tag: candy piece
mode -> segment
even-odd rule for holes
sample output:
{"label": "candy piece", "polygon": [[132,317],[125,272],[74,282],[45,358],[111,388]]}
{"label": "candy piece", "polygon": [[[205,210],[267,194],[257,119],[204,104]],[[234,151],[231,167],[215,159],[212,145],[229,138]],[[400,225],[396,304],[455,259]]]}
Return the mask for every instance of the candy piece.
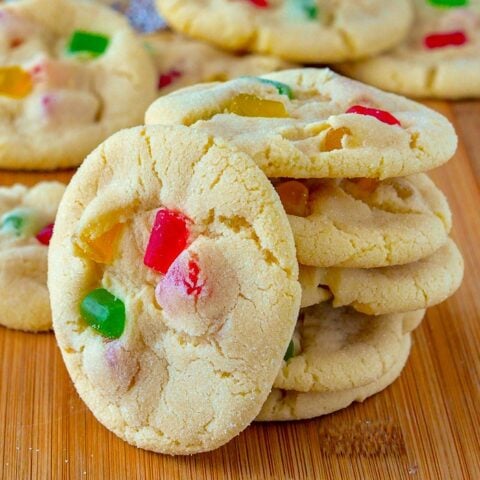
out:
{"label": "candy piece", "polygon": [[173,69],[168,72],[164,74],[160,74],[158,82],[158,89],[161,89],[172,84],[174,81],[182,75],[180,71]]}
{"label": "candy piece", "polygon": [[12,98],[19,99],[26,97],[31,91],[33,86],[31,78],[28,72],[27,72],[18,66],[8,66],[6,67],[0,67],[0,95],[8,96]]}
{"label": "candy piece", "polygon": [[114,259],[120,236],[123,228],[123,224],[119,223],[109,230],[96,238],[86,240],[89,250],[87,254],[90,259],[98,263],[106,264],[110,264]]}
{"label": "candy piece", "polygon": [[265,84],[269,84],[274,86],[281,95],[286,95],[289,99],[293,99],[293,92],[290,86],[284,83],[273,80],[262,78],[258,78],[259,81]]}
{"label": "candy piece", "polygon": [[287,14],[290,19],[295,20],[303,20],[307,19],[312,20],[316,19],[318,16],[318,7],[315,0],[287,0],[286,4],[287,8]]}
{"label": "candy piece", "polygon": [[262,99],[250,94],[239,94],[232,99],[227,107],[227,110],[232,113],[242,116],[253,117],[276,117],[280,118],[287,117],[288,114],[283,103],[276,101]]}
{"label": "candy piece", "polygon": [[322,150],[327,152],[343,148],[342,143],[344,136],[350,135],[351,131],[345,127],[340,127],[338,128],[333,128],[327,131],[325,136],[323,148]]}
{"label": "candy piece", "polygon": [[301,182],[292,180],[290,181],[284,182],[275,186],[277,192],[287,214],[302,217],[308,216],[308,209],[309,189]]}
{"label": "candy piece", "polygon": [[166,274],[170,266],[182,251],[186,248],[189,235],[188,223],[191,221],[180,213],[166,209],[160,209],[157,213],[145,253],[144,260],[145,265],[161,273]]}
{"label": "candy piece", "polygon": [[73,89],[88,89],[90,85],[91,79],[90,73],[82,66],[74,62],[61,61],[48,58],[43,58],[31,68],[28,70],[34,83],[39,84],[45,89],[60,89],[64,88]]}
{"label": "candy piece", "polygon": [[53,232],[54,224],[52,223],[43,228],[36,236],[37,240],[42,244],[48,246],[50,242]]}
{"label": "candy piece", "polygon": [[380,182],[376,179],[368,178],[358,178],[356,179],[351,179],[351,181],[355,183],[358,187],[368,193],[373,193],[377,188]]}
{"label": "candy piece", "polygon": [[314,1],[312,0],[302,0],[302,7],[306,15],[309,19],[316,19],[318,16],[318,7]]}
{"label": "candy piece", "polygon": [[205,282],[196,258],[188,257],[187,262],[181,261],[177,261],[172,264],[165,276],[159,283],[156,289],[157,299],[162,306],[166,301],[165,294],[168,298],[174,294],[182,296],[200,297],[205,287]]}
{"label": "candy piece", "polygon": [[361,115],[372,116],[376,118],[380,121],[389,125],[396,125],[401,126],[400,121],[393,116],[393,115],[386,111],[381,110],[367,107],[359,105],[355,105],[348,109],[346,113],[349,114],[357,114]]}
{"label": "candy piece", "polygon": [[452,32],[442,33],[437,33],[429,35],[424,38],[424,43],[426,47],[430,49],[443,48],[449,46],[459,46],[463,45],[468,42],[468,38],[466,34],[462,31],[456,31]]}
{"label": "candy piece", "polygon": [[249,0],[249,2],[258,8],[267,8],[270,6],[268,2],[268,0]]}
{"label": "candy piece", "polygon": [[42,226],[36,214],[32,209],[20,207],[5,213],[0,220],[0,231],[7,233],[12,233],[17,236],[21,236],[28,237],[36,234],[40,230]]}
{"label": "candy piece", "polygon": [[72,35],[67,46],[67,52],[71,54],[86,54],[92,57],[97,57],[101,55],[106,51],[110,41],[108,37],[102,34],[94,33],[85,31],[75,30]]}
{"label": "candy piece", "polygon": [[430,3],[435,6],[442,7],[459,7],[466,6],[469,4],[469,0],[429,0]]}
{"label": "candy piece", "polygon": [[293,357],[294,357],[295,349],[294,341],[292,340],[291,340],[284,356],[284,361],[286,362]]}
{"label": "candy piece", "polygon": [[126,317],[125,312],[125,305],[122,301],[103,288],[92,291],[84,297],[80,305],[80,312],[82,317],[90,326],[96,330],[103,336],[109,338],[119,338],[122,334],[124,330]]}

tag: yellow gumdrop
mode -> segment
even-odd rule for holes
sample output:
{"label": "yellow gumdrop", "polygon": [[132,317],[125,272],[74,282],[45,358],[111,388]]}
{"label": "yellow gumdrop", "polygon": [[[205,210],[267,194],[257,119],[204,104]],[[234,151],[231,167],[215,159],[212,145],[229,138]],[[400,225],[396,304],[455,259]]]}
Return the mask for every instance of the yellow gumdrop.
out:
{"label": "yellow gumdrop", "polygon": [[112,229],[93,239],[88,239],[86,242],[90,251],[87,254],[90,259],[98,263],[109,264],[113,261],[115,254],[120,234],[124,224],[117,224]]}
{"label": "yellow gumdrop", "polygon": [[33,86],[30,74],[18,66],[8,66],[6,67],[0,67],[0,95],[8,96],[13,98],[20,99],[28,95],[32,91]]}
{"label": "yellow gumdrop", "polygon": [[239,94],[232,99],[227,107],[227,110],[232,113],[242,116],[253,117],[288,117],[288,114],[283,103],[277,101],[262,99],[253,95],[247,94]]}

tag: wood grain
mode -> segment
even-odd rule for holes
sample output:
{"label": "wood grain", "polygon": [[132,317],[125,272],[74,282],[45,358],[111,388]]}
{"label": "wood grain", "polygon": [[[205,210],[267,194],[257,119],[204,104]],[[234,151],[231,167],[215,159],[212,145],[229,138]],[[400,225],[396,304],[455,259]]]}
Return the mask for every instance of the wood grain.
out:
{"label": "wood grain", "polygon": [[[11,479],[216,479],[341,479],[480,479],[480,191],[475,169],[480,173],[480,102],[450,104],[438,102],[429,104],[446,115],[455,123],[460,137],[459,152],[449,164],[431,173],[449,198],[455,217],[454,237],[462,249],[466,263],[465,281],[457,294],[447,302],[429,311],[426,320],[414,335],[415,343],[410,360],[401,379],[384,392],[365,402],[324,418],[298,423],[254,424],[236,439],[215,452],[185,458],[162,456],[135,449],[118,439],[99,424],[78,397],[69,379],[51,334],[32,335],[0,329],[0,478]],[[31,184],[45,178],[57,178],[66,182],[72,173],[36,174],[0,172],[0,185],[20,181]]]}

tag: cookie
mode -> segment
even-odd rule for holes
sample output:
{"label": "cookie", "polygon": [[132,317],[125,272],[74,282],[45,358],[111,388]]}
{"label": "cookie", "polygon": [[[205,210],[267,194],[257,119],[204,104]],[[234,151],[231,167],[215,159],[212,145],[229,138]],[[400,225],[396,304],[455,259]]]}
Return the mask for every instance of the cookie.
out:
{"label": "cookie", "polygon": [[338,391],[314,392],[300,392],[288,390],[273,389],[256,420],[261,421],[284,421],[308,419],[325,415],[347,407],[354,402],[362,402],[367,398],[385,389],[397,379],[404,367],[408,359],[411,342],[411,335],[407,334],[402,348],[396,355],[395,362],[388,371],[376,380],[368,384],[361,386]]}
{"label": "cookie", "polygon": [[402,314],[395,314],[372,317],[347,308],[334,308],[328,303],[322,303],[301,311],[293,338],[293,347],[287,355],[274,383],[274,388],[307,392],[325,392],[342,391],[367,385],[378,380],[392,368],[403,351],[408,351],[409,344],[407,336],[411,328],[415,328],[424,316],[424,310]]}
{"label": "cookie", "polygon": [[33,332],[49,330],[51,326],[51,316],[47,285],[47,252],[58,205],[65,189],[64,185],[57,182],[42,182],[31,188],[18,184],[11,187],[0,187],[0,292],[0,325],[15,329]]}
{"label": "cookie", "polygon": [[394,2],[384,2],[380,0],[331,2],[326,0],[241,0],[237,1],[219,0],[156,0],[161,13],[173,28],[192,37],[208,41],[224,49],[238,51],[249,51],[277,55],[291,61],[303,63],[327,63],[359,58],[386,50],[398,44],[406,35],[412,19],[411,4],[406,0],[398,0]]}
{"label": "cookie", "polygon": [[381,182],[371,179],[315,180],[301,181],[287,180],[274,183],[285,207],[294,235],[298,259],[301,264],[322,267],[336,266],[341,267],[370,268],[410,263],[430,255],[446,243],[451,226],[451,213],[445,196],[424,173],[408,177],[388,179]]}
{"label": "cookie", "polygon": [[378,56],[355,62],[338,65],[339,70],[348,75],[381,88],[409,96],[454,99],[480,97],[480,0],[463,0],[452,2],[436,0],[415,0],[416,20],[408,38],[394,49]]}
{"label": "cookie", "polygon": [[152,54],[158,75],[158,93],[163,95],[178,89],[203,82],[226,81],[237,77],[257,75],[288,68],[293,65],[274,57],[263,55],[232,55],[207,44],[187,38],[169,31],[164,31],[145,37],[145,43],[147,48]]}
{"label": "cookie", "polygon": [[141,123],[145,110],[155,95],[155,74],[150,57],[123,17],[109,8],[93,2],[66,0],[23,0],[0,6],[0,71],[2,78],[0,85],[0,168],[17,169],[52,169],[79,165],[90,151],[110,135],[119,129]]}
{"label": "cookie", "polygon": [[[301,266],[299,278],[305,293],[302,299],[302,308],[317,303],[315,297],[317,289],[326,290],[332,297],[334,306],[339,307],[348,305],[360,312],[370,315],[379,315],[423,309],[433,306],[447,299],[458,289],[462,281],[464,266],[462,256],[454,242],[450,240],[433,254],[414,263],[404,265],[371,269],[337,268],[320,268]],[[324,299],[326,294],[322,291],[318,293],[318,298]]]}
{"label": "cookie", "polygon": [[223,138],[249,154],[269,177],[310,178],[389,178],[427,171],[446,162],[455,152],[457,141],[453,128],[446,118],[420,104],[376,89],[338,75],[327,69],[298,69],[279,72],[252,79],[237,79],[226,83],[192,87],[158,99],[147,109],[146,120],[147,124],[183,124]]}
{"label": "cookie", "polygon": [[59,210],[49,258],[49,283],[55,332],[66,366],[79,394],[101,423],[131,444],[153,451],[174,454],[188,454],[215,449],[242,431],[258,414],[272,387],[295,326],[301,293],[293,238],[285,212],[271,184],[250,158],[216,138],[179,126],[152,126],[124,130],[111,137],[88,157],[69,185]]}

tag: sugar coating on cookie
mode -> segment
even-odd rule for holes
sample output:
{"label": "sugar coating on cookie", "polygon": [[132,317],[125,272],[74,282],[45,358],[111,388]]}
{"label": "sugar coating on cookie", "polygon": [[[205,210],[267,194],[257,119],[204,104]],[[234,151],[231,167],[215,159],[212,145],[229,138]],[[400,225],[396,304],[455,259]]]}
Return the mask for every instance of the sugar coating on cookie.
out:
{"label": "sugar coating on cookie", "polygon": [[56,182],[42,182],[31,188],[18,184],[11,187],[0,187],[0,289],[2,293],[0,300],[0,325],[15,329],[34,332],[49,330],[51,326],[51,316],[47,285],[47,253],[57,209],[65,188],[63,184]]}
{"label": "sugar coating on cookie", "polygon": [[224,49],[239,51],[251,51],[276,55],[292,61],[304,63],[318,63],[335,62],[358,58],[377,53],[392,47],[404,38],[412,19],[411,4],[406,0],[397,0],[393,2],[383,2],[379,0],[344,0],[340,2],[325,0],[233,0],[157,0],[158,7],[163,15],[174,28],[190,36],[208,41]]}
{"label": "sugar coating on cookie", "polygon": [[236,55],[222,51],[208,44],[188,38],[170,31],[163,31],[145,37],[144,41],[148,51],[152,54],[157,71],[157,88],[159,94],[164,95],[181,88],[203,82],[211,82],[224,81],[243,76],[259,75],[292,67],[292,65],[275,57],[263,55],[248,54]]}
{"label": "sugar coating on cookie", "polygon": [[[299,264],[322,267],[338,266],[353,268],[373,268],[414,262],[431,254],[446,243],[451,226],[451,213],[445,196],[424,173],[411,176],[378,181],[373,179],[301,180],[282,179],[274,182],[275,187],[289,216],[296,244]],[[305,188],[305,197],[299,197],[295,191]]]}
{"label": "sugar coating on cookie", "polygon": [[267,178],[249,157],[211,136],[178,126],[151,126],[125,130],[111,137],[88,157],[71,182],[60,207],[49,259],[49,280],[55,333],[68,369],[77,390],[97,418],[111,431],[136,446],[164,453],[185,454],[215,449],[243,430],[258,413],[271,388],[294,330],[300,299],[297,264],[292,233],[278,197]]}
{"label": "sugar coating on cookie", "polygon": [[360,80],[384,89],[411,96],[453,99],[476,97],[480,97],[480,0],[468,0],[457,2],[415,0],[416,20],[406,40],[389,52],[357,62],[346,63],[338,66],[341,71]]}
{"label": "sugar coating on cookie", "polygon": [[354,402],[362,402],[367,398],[385,389],[398,378],[408,359],[411,345],[411,335],[407,334],[401,348],[395,354],[394,364],[381,376],[372,382],[365,385],[339,390],[320,392],[300,392],[292,390],[273,389],[256,419],[258,421],[285,421],[309,419],[329,414],[347,407]]}
{"label": "sugar coating on cookie", "polygon": [[[339,307],[348,305],[360,312],[370,315],[380,315],[428,308],[444,301],[458,289],[462,281],[464,269],[464,264],[462,256],[453,240],[449,239],[446,244],[429,256],[410,264],[371,269],[341,268],[320,268],[300,266],[300,282],[305,293],[302,299],[302,307],[310,306],[315,300],[316,290],[326,290],[333,300],[333,305]],[[326,292],[317,293],[323,298]]]}
{"label": "sugar coating on cookie", "polygon": [[255,78],[236,79],[225,83],[191,87],[158,99],[147,109],[146,120],[147,124],[182,124],[222,137],[250,155],[269,177],[312,178],[389,178],[427,171],[448,161],[455,152],[457,141],[452,125],[441,115],[415,102],[390,94],[338,75],[328,69],[298,69],[274,73]]}
{"label": "sugar coating on cookie", "polygon": [[294,335],[294,351],[292,356],[284,362],[274,383],[274,388],[307,392],[322,392],[339,391],[363,386],[378,380],[392,368],[398,356],[404,349],[406,342],[407,328],[415,327],[419,322],[412,323],[411,319],[420,320],[424,317],[424,310],[402,314],[388,315],[373,317],[360,313],[348,308],[334,308],[327,302],[301,310]]}
{"label": "sugar coating on cookie", "polygon": [[144,112],[155,95],[155,73],[148,54],[123,17],[109,8],[93,2],[66,0],[22,0],[0,7],[0,143],[1,147],[0,167],[12,169],[50,169],[78,165],[90,151],[111,134],[120,129],[141,123]]}

